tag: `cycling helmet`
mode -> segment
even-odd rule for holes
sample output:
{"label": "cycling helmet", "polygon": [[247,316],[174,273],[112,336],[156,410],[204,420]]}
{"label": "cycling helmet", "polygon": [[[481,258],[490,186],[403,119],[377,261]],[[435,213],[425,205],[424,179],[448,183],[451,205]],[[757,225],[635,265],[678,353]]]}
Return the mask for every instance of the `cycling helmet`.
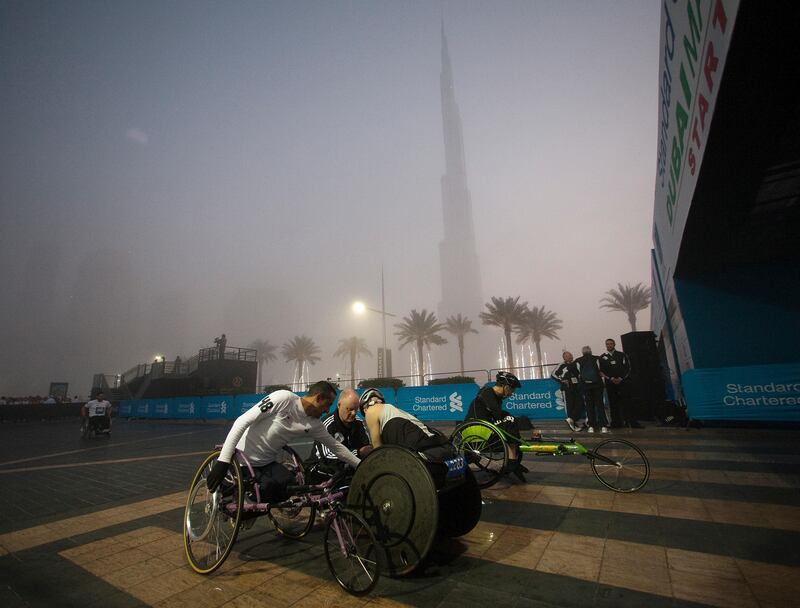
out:
{"label": "cycling helmet", "polygon": [[522,386],[518,378],[514,375],[508,372],[501,371],[496,374],[496,381],[497,385],[504,386],[510,386],[513,390]]}
{"label": "cycling helmet", "polygon": [[381,391],[375,388],[369,388],[364,391],[359,400],[359,409],[363,417],[366,408],[377,402],[381,403],[385,403],[385,399]]}

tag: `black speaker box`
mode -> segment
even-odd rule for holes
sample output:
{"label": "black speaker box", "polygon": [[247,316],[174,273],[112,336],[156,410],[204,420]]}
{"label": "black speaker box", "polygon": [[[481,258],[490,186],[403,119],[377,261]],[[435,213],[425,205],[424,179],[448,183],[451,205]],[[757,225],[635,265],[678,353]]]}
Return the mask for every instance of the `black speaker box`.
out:
{"label": "black speaker box", "polygon": [[653,420],[655,414],[655,408],[665,400],[664,378],[659,357],[655,334],[650,331],[637,331],[621,335],[622,349],[629,358],[631,365],[631,373],[628,383],[628,394],[631,406],[639,419]]}

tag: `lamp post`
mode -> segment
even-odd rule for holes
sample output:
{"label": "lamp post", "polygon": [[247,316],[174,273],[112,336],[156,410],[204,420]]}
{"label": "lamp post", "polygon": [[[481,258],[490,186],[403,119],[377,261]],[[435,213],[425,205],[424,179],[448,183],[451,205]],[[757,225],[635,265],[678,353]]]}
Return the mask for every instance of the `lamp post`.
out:
{"label": "lamp post", "polygon": [[380,310],[367,306],[364,302],[358,301],[354,302],[352,306],[353,311],[357,314],[362,314],[367,310],[381,315],[382,323],[382,337],[384,364],[384,373],[386,376],[387,368],[387,347],[386,316],[396,317],[395,314],[387,312],[385,308],[384,275],[383,266],[381,264],[381,308]]}

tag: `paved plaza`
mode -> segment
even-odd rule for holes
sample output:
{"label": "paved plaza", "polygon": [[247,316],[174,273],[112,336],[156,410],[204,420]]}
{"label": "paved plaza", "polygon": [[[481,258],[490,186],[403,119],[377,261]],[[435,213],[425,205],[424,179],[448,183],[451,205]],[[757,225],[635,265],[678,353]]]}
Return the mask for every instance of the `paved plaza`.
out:
{"label": "paved plaza", "polygon": [[[319,525],[302,542],[278,538],[265,517],[243,533],[222,569],[210,577],[197,576],[187,565],[182,549],[181,520],[186,489],[199,462],[225,436],[228,426],[117,420],[111,440],[80,441],[77,422],[0,423],[0,606],[156,606],[160,607],[411,606],[419,607],[676,606],[763,607],[800,605],[800,447],[795,430],[651,428],[617,433],[644,447],[652,464],[652,479],[640,493],[629,495],[616,494],[601,487],[583,459],[526,456],[528,484],[502,482],[485,492],[482,522],[468,537],[439,543],[424,570],[404,579],[383,578],[372,595],[358,599],[341,592],[326,567]],[[546,436],[569,438],[564,426],[548,423]],[[581,437],[590,447],[602,437]]]}

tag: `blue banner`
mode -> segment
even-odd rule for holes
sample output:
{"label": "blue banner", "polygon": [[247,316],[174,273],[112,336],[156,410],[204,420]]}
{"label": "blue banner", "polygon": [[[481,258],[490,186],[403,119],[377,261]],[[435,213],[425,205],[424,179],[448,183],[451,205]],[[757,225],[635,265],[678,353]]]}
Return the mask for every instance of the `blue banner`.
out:
{"label": "blue banner", "polygon": [[223,419],[236,418],[239,414],[234,407],[235,401],[234,397],[230,395],[207,397],[202,399],[201,412],[200,417],[207,419]]}
{"label": "blue banner", "polygon": [[171,410],[174,414],[174,418],[184,419],[201,418],[201,409],[202,397],[180,397],[172,399],[173,405]]}
{"label": "blue banner", "polygon": [[[264,393],[234,396],[228,395],[208,397],[183,397],[168,399],[130,400],[121,402],[118,415],[126,417],[184,419],[234,419],[249,409],[264,397]],[[396,392],[390,387],[381,389],[387,401],[423,420],[463,420],[479,389],[476,384],[449,384],[420,387],[402,387]],[[548,380],[522,380],[522,387],[502,403],[504,409],[515,415],[525,415],[533,419],[557,419],[565,417],[563,400],[556,381]],[[356,392],[360,394],[364,391],[360,389]],[[295,393],[301,396],[305,393]]]}
{"label": "blue banner", "polygon": [[551,379],[537,379],[535,380],[525,380],[521,381],[522,386],[503,402],[503,409],[514,415],[524,415],[533,420],[550,420],[566,418],[565,407],[562,393],[557,382]]}
{"label": "blue banner", "polygon": [[[475,384],[445,384],[421,387],[401,387],[397,392],[396,406],[422,420],[463,420],[471,403],[477,394],[479,387]],[[391,402],[388,394],[386,400]]]}
{"label": "blue banner", "polygon": [[688,370],[682,377],[683,389],[690,417],[697,419],[741,421],[800,421],[800,363]]}
{"label": "blue banner", "polygon": [[260,394],[246,395],[237,395],[234,399],[234,408],[235,413],[234,418],[244,413],[253,407],[257,403],[263,399],[266,395],[266,393],[258,393]]}

